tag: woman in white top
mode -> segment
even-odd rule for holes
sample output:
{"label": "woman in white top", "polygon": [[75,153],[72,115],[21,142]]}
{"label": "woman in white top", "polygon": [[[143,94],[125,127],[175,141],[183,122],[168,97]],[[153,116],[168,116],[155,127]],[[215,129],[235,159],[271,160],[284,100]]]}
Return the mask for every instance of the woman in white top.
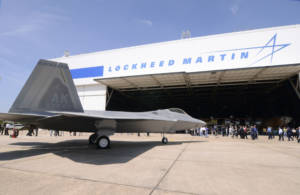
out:
{"label": "woman in white top", "polygon": [[284,133],[282,128],[280,126],[278,131],[279,137],[279,141],[282,141],[280,140],[284,141]]}

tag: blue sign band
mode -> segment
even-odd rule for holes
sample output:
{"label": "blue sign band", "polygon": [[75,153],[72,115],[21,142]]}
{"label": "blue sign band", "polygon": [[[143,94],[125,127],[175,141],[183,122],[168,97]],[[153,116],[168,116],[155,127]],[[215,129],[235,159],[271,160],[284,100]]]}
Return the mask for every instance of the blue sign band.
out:
{"label": "blue sign band", "polygon": [[75,69],[70,70],[71,74],[73,79],[83,78],[96,77],[101,77],[103,76],[103,72],[104,68],[103,66],[98,66],[96,67],[83,68]]}

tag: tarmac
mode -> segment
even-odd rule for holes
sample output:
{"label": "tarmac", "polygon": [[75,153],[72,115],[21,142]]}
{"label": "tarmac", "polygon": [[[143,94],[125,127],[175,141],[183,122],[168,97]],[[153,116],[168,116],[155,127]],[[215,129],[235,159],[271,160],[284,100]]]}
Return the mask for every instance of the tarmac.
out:
{"label": "tarmac", "polygon": [[6,136],[0,136],[0,194],[119,194],[151,194],[155,195],[164,194],[191,194],[212,195],[216,194],[229,195],[235,194],[244,195],[252,194],[261,195],[270,194],[275,195],[279,194],[300,195],[300,144],[293,142],[279,142],[277,137],[273,140],[267,140],[265,136],[260,136],[258,140],[250,140],[232,139],[231,137],[211,136],[209,138],[186,135],[167,135],[169,142],[166,146],[161,143],[161,134],[151,134],[148,138],[144,133],[139,137],[135,134],[117,134],[111,137],[111,149],[101,150],[87,144],[88,134],[82,134],[78,136],[71,136],[65,132],[64,136],[52,137],[46,131],[40,133],[39,137],[27,137],[24,132],[17,138],[10,138]]}

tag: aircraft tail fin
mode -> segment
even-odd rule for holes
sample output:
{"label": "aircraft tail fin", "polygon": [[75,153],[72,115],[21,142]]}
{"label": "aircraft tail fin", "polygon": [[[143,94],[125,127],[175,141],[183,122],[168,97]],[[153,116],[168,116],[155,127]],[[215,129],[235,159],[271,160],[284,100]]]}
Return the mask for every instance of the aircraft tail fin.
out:
{"label": "aircraft tail fin", "polygon": [[37,64],[15,101],[9,111],[11,113],[29,113],[36,112],[57,111],[80,112],[84,112],[72,78],[68,65],[64,63],[60,63],[52,61],[44,60],[39,60],[38,64]]}

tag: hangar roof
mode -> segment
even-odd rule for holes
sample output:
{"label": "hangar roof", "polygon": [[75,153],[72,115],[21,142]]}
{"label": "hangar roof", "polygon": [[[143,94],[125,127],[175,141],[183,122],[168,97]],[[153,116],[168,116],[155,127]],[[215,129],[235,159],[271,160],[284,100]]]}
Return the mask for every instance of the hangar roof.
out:
{"label": "hangar roof", "polygon": [[168,88],[166,89],[175,88],[204,87],[220,85],[220,86],[229,85],[259,84],[266,83],[274,83],[283,81],[299,73],[300,71],[300,64],[293,64],[295,65],[271,66],[239,69],[223,70],[203,72],[198,72],[188,73],[184,72],[163,74],[151,74],[140,76],[132,76],[113,78],[106,78],[96,79],[94,80],[113,89],[121,91],[149,90]]}

